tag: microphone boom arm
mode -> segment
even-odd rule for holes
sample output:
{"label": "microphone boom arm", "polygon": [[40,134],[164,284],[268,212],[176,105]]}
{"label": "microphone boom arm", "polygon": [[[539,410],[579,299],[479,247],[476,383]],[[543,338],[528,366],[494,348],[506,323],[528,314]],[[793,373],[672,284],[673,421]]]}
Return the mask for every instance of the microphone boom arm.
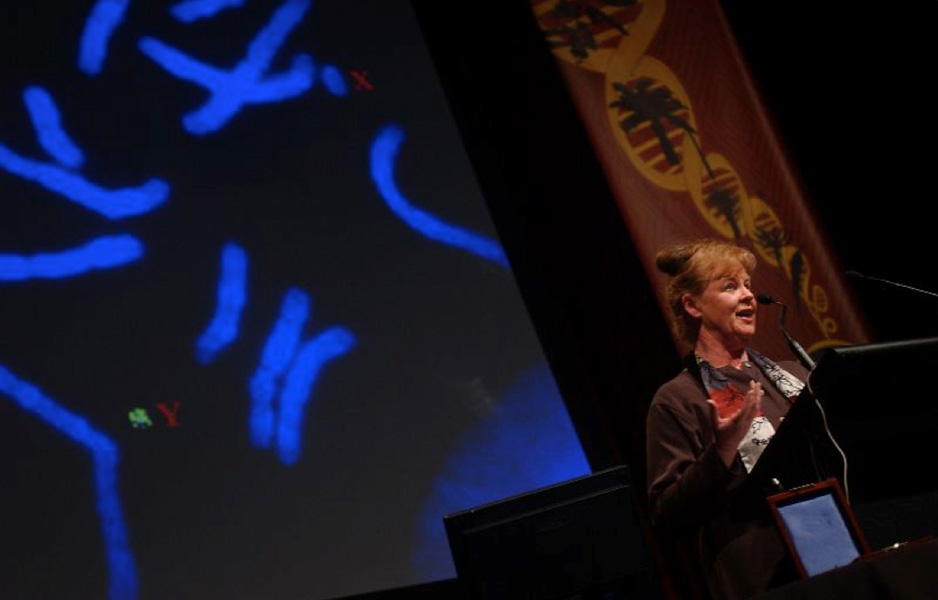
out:
{"label": "microphone boom arm", "polygon": [[774,303],[781,307],[778,323],[779,328],[786,339],[790,348],[795,355],[804,367],[810,371],[813,371],[816,365],[814,361],[801,345],[790,335],[785,326],[785,320],[787,313],[787,305],[765,294],[758,294],[757,301],[762,304]]}

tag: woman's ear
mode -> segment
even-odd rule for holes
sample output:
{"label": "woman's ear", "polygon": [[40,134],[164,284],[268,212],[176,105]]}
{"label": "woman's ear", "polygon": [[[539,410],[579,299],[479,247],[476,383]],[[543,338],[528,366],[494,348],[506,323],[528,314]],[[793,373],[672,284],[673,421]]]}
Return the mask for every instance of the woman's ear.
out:
{"label": "woman's ear", "polygon": [[684,309],[691,317],[700,318],[702,314],[697,305],[695,300],[691,294],[687,293],[682,295],[681,300]]}

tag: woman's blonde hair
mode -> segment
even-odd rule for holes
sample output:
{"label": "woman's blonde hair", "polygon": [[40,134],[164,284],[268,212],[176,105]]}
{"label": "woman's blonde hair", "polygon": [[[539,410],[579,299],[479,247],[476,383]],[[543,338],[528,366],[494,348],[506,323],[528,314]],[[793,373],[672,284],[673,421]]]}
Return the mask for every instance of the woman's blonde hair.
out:
{"label": "woman's blonde hair", "polygon": [[696,343],[699,330],[699,321],[688,314],[683,308],[683,295],[688,294],[698,298],[713,279],[740,265],[750,274],[756,269],[756,258],[749,250],[728,242],[710,239],[703,239],[697,241],[675,245],[660,251],[656,257],[656,265],[659,270],[669,276],[666,291],[666,298],[672,313],[672,327],[677,337],[693,345]]}

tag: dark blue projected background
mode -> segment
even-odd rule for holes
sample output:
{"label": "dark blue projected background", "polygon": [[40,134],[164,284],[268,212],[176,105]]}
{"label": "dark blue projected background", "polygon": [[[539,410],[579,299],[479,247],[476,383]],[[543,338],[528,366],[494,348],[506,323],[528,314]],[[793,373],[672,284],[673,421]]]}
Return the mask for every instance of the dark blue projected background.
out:
{"label": "dark blue projected background", "polygon": [[2,454],[0,596],[20,598],[329,598],[453,577],[442,515],[589,472],[479,191],[408,4],[399,2],[189,0],[181,2],[39,0],[0,8],[0,46],[4,55],[0,96],[0,450]]}

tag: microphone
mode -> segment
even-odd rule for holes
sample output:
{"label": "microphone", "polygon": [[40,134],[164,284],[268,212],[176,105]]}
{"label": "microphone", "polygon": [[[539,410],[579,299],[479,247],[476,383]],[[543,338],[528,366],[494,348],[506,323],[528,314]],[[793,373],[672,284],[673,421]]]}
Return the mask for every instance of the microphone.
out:
{"label": "microphone", "polygon": [[772,296],[764,293],[759,293],[756,298],[758,303],[765,305],[776,303],[787,309],[787,307],[785,304],[775,300]]}
{"label": "microphone", "polygon": [[849,270],[844,273],[847,278],[857,280],[865,280],[874,281],[892,286],[909,290],[919,293],[935,297],[938,297],[938,293],[933,292],[917,288],[904,284],[876,277],[866,275],[856,271]]}
{"label": "microphone", "polygon": [[784,324],[787,312],[787,305],[784,303],[775,299],[766,293],[761,293],[756,296],[757,303],[765,305],[772,304],[782,306],[778,322],[779,328],[788,342],[790,348],[805,368],[811,371],[815,368],[815,363],[804,349],[790,334],[787,330]]}

